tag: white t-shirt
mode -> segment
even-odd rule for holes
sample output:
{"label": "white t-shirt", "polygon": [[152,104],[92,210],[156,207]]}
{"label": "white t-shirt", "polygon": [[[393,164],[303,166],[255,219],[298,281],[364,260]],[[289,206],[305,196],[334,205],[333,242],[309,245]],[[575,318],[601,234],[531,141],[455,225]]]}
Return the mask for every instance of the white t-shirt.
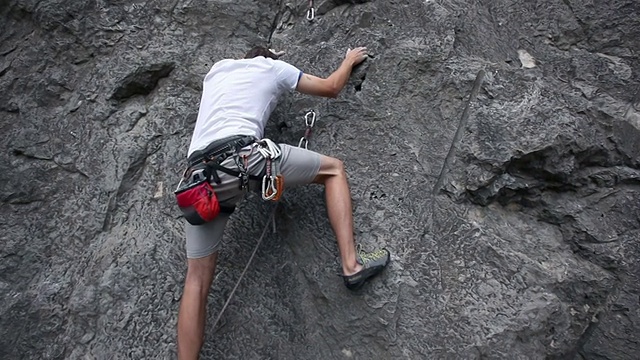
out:
{"label": "white t-shirt", "polygon": [[254,58],[237,60],[227,59],[217,62],[211,69],[204,79],[202,96],[197,120],[188,153],[206,148],[212,141],[235,135],[249,135],[262,138],[265,126],[281,95],[287,91],[294,90],[302,73],[299,69],[283,61],[258,56]]}

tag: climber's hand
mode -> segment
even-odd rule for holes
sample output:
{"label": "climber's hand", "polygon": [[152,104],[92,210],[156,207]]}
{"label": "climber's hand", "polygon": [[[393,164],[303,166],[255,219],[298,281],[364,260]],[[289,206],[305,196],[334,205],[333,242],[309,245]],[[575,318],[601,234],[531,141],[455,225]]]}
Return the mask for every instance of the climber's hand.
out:
{"label": "climber's hand", "polygon": [[287,52],[283,51],[277,51],[273,49],[269,49],[269,51],[278,57],[279,57],[285,54]]}
{"label": "climber's hand", "polygon": [[353,66],[357,65],[361,63],[368,57],[366,47],[358,47],[354,49],[348,49],[345,56],[345,61],[347,61]]}

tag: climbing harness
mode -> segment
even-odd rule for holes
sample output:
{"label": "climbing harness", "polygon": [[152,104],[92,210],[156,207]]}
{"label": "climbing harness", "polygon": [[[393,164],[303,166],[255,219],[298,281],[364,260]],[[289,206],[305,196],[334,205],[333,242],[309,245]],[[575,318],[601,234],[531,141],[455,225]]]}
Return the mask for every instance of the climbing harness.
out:
{"label": "climbing harness", "polygon": [[299,142],[298,147],[303,147],[308,150],[309,137],[310,138],[312,132],[312,128],[314,127],[316,119],[316,114],[314,110],[311,110],[305,114],[305,119],[306,129],[304,134],[301,138]]}
{"label": "climbing harness", "polygon": [[[281,198],[284,191],[284,177],[280,172],[281,151],[278,145],[269,139],[257,140],[250,136],[233,136],[216,141],[203,150],[194,152],[188,159],[189,166],[185,171],[177,188],[174,192],[178,205],[187,221],[193,225],[201,225],[213,220],[221,213],[232,213],[236,207],[225,207],[220,205],[213,185],[211,180],[217,184],[221,183],[217,170],[236,177],[240,180],[239,186],[242,191],[248,189],[250,180],[256,180],[261,181],[262,199],[268,201],[277,201]],[[307,149],[317,115],[313,109],[304,114],[306,128],[304,134],[299,140],[298,147]],[[250,175],[248,161],[255,149],[265,158],[265,172],[263,176]],[[220,163],[232,156],[238,170],[223,167]],[[240,155],[238,150],[249,145],[254,145],[248,154]]]}
{"label": "climbing harness", "polygon": [[[246,188],[250,179],[257,180],[261,177],[249,175],[247,167],[248,156],[244,156],[241,164],[238,153],[239,149],[254,143],[256,139],[250,136],[232,136],[214,142],[203,150],[196,151],[188,158],[188,165],[174,193],[178,205],[187,221],[193,225],[201,225],[213,220],[221,213],[233,213],[235,206],[221,206],[216,195],[212,181],[217,184],[221,183],[217,170],[241,178],[240,188]],[[223,167],[221,163],[233,155],[239,171]]]}
{"label": "climbing harness", "polygon": [[309,7],[307,11],[306,18],[309,21],[313,21],[315,17],[315,11],[314,4],[313,0],[309,0]]}

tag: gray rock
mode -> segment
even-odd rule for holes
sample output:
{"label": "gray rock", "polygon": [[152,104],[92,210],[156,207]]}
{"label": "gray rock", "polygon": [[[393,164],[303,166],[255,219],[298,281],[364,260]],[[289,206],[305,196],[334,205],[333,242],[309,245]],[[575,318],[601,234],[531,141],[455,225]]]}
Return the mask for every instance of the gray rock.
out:
{"label": "gray rock", "polygon": [[[631,0],[598,2],[501,0],[481,3],[462,1],[316,1],[317,17],[311,22],[304,18],[309,2],[151,1],[147,3],[5,0],[0,4],[0,126],[3,132],[0,177],[0,358],[95,359],[175,358],[175,324],[185,271],[183,222],[171,196],[184,162],[199,103],[202,78],[216,60],[240,56],[252,45],[265,44],[288,53],[282,58],[310,73],[326,77],[339,63],[347,48],[365,44],[373,55],[355,71],[339,99],[321,99],[295,94],[282,99],[266,132],[274,140],[296,144],[304,131],[303,113],[313,108],[319,114],[310,148],[345,160],[351,185],[358,241],[366,248],[386,246],[394,253],[389,269],[359,292],[348,292],[340,281],[337,249],[326,215],[321,187],[290,188],[276,211],[276,233],[269,233],[217,328],[208,327],[202,358],[247,359],[420,358],[635,359],[640,351],[636,334],[640,332],[640,207],[640,59],[639,2]],[[208,307],[209,324],[216,318],[238,279],[274,207],[250,194],[229,223]],[[487,72],[477,97],[469,96],[478,71]],[[528,53],[536,66],[524,69],[518,53]],[[454,141],[467,102],[470,115]]]}

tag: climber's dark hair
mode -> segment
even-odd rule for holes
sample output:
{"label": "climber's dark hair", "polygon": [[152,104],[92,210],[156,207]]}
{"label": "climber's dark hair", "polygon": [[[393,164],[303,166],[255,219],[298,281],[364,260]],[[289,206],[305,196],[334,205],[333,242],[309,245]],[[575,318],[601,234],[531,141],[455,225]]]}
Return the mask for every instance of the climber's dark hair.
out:
{"label": "climber's dark hair", "polygon": [[244,58],[247,59],[254,58],[260,56],[273,59],[278,59],[278,56],[270,51],[270,50],[264,47],[259,46],[255,46],[257,47],[254,47],[246,53]]}

